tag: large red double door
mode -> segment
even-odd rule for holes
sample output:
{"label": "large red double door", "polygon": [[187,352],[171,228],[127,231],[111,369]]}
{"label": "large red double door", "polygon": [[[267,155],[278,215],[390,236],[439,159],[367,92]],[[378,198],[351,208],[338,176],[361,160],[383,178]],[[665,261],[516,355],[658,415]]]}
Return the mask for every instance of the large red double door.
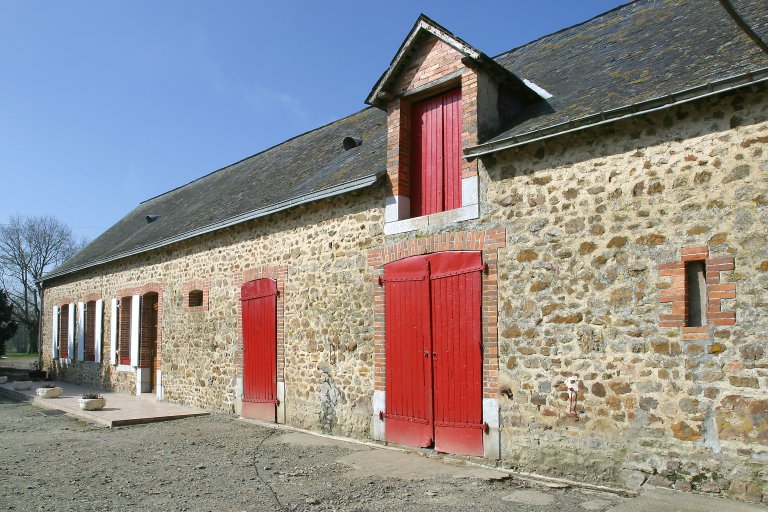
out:
{"label": "large red double door", "polygon": [[481,273],[484,269],[480,252],[444,252],[408,258],[386,265],[384,271],[386,340],[385,344],[386,388],[385,436],[388,442],[417,447],[432,447],[441,452],[479,456],[483,454],[481,312]]}
{"label": "large red double door", "polygon": [[276,334],[277,290],[276,281],[269,279],[260,279],[243,284],[241,290],[243,345],[243,390],[242,417],[252,418],[276,422],[277,394],[277,351]]}

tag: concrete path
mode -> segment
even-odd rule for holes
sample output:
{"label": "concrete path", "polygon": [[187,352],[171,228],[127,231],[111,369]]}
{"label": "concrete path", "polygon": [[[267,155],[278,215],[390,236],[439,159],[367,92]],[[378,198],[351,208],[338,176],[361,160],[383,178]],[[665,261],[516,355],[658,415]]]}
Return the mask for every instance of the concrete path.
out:
{"label": "concrete path", "polygon": [[744,503],[726,499],[662,489],[656,489],[644,492],[639,496],[612,508],[607,509],[606,512],[725,512],[766,512],[768,508],[764,506]]}
{"label": "concrete path", "polygon": [[271,440],[269,444],[289,444],[307,449],[336,446],[341,446],[352,451],[337,460],[353,469],[344,475],[348,478],[373,480],[392,478],[407,481],[428,481],[434,479],[461,479],[493,481],[513,479],[526,481],[530,488],[516,490],[502,497],[501,501],[509,504],[508,510],[546,510],[555,505],[556,498],[565,488],[581,489],[582,498],[576,500],[579,508],[585,511],[604,512],[768,512],[768,507],[716,497],[656,488],[644,488],[639,493],[629,492],[607,492],[607,488],[599,486],[587,486],[582,488],[577,482],[566,483],[562,480],[533,477],[499,469],[468,464],[445,456],[430,456],[403,449],[316,433],[283,425],[276,425],[260,421],[240,419],[245,422],[291,432]]}
{"label": "concrete path", "polygon": [[0,393],[14,400],[25,400],[43,408],[59,410],[87,421],[110,427],[165,421],[194,416],[208,415],[208,412],[199,409],[157,401],[154,395],[147,394],[140,397],[115,392],[99,391],[106,400],[106,407],[99,411],[82,411],[79,406],[79,400],[82,394],[93,389],[69,383],[55,382],[56,386],[61,387],[63,391],[62,395],[56,398],[46,399],[41,398],[36,395],[36,390],[42,383],[34,382],[31,390],[14,390],[14,382],[0,385]]}

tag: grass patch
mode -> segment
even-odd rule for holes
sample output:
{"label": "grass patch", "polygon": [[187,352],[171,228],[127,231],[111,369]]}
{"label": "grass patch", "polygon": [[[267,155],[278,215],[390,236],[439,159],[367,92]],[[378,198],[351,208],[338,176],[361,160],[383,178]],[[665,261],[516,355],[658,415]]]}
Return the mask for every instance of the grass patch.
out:
{"label": "grass patch", "polygon": [[26,358],[36,358],[38,357],[38,353],[27,354],[27,353],[8,352],[2,357],[11,359]]}

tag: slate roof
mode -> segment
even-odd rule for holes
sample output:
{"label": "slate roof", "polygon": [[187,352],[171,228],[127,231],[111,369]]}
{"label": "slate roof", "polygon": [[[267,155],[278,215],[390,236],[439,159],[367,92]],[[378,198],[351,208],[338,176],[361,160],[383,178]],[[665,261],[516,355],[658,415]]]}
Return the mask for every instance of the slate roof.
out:
{"label": "slate roof", "polygon": [[[579,120],[605,117],[642,102],[750,73],[741,83],[757,80],[768,65],[768,57],[735,23],[716,0],[639,0],[499,55],[493,59],[519,78],[530,80],[554,95],[530,106],[501,133],[485,144],[500,144],[525,139],[537,133],[563,131]],[[45,280],[151,249],[306,202],[371,185],[386,171],[386,118],[381,110],[370,108],[297,137],[143,203],[66,262],[44,277]],[[739,13],[763,40],[768,39],[768,4],[763,0],[730,0]],[[345,153],[341,145],[344,136],[361,136],[364,144]],[[160,215],[156,222],[146,223],[146,215]]]}
{"label": "slate roof", "polygon": [[[367,108],[346,118],[296,137],[248,158],[202,177],[190,183],[144,202],[67,261],[45,276],[45,280],[91,266],[148,250],[306,202],[371,185],[385,173],[386,114],[378,109]],[[342,143],[347,135],[362,138],[362,144],[345,152]],[[150,223],[146,221],[146,215],[159,215],[158,219]]]}
{"label": "slate roof", "polygon": [[[511,123],[507,129],[491,140],[496,141],[517,137],[589,116],[621,108],[734,76],[768,67],[768,57],[737,25],[716,0],[641,0],[612,10],[583,23],[557,32],[495,57],[501,65],[553,94],[552,98],[531,107]],[[744,19],[763,40],[768,40],[768,2],[764,0],[730,0]]]}

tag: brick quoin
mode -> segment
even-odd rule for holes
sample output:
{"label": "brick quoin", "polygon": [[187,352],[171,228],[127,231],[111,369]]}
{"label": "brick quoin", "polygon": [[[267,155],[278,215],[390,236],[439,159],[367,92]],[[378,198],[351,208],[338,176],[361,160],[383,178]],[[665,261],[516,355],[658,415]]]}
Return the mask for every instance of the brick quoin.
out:
{"label": "brick quoin", "polygon": [[243,343],[242,318],[242,305],[240,299],[240,289],[245,283],[259,279],[271,279],[275,281],[277,289],[276,314],[276,324],[277,382],[285,382],[285,354],[284,317],[285,289],[288,272],[288,266],[260,266],[253,268],[247,269],[234,275],[233,284],[236,288],[237,306],[237,329],[238,335],[237,360],[238,376],[242,378],[243,374]]}
{"label": "brick quoin", "polygon": [[444,233],[421,238],[402,241],[383,248],[370,250],[368,254],[368,265],[373,267],[374,284],[374,377],[375,391],[385,391],[386,362],[385,357],[385,298],[384,287],[378,284],[384,274],[384,265],[408,257],[446,251],[482,251],[483,262],[487,265],[487,272],[482,272],[482,324],[481,329],[483,345],[483,398],[490,398],[496,396],[498,384],[498,249],[506,246],[506,231],[503,227],[485,231]]}

